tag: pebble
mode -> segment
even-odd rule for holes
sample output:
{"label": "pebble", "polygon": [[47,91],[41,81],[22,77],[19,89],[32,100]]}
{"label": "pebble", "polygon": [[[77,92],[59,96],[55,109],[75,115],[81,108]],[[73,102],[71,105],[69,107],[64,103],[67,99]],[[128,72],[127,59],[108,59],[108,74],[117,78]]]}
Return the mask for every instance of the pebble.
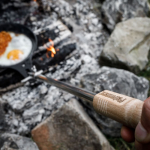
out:
{"label": "pebble", "polygon": [[92,23],[93,25],[97,26],[99,22],[98,18],[94,18],[93,20],[92,18]]}
{"label": "pebble", "polygon": [[40,93],[42,94],[46,94],[48,90],[48,88],[44,85],[42,86],[40,86]]}

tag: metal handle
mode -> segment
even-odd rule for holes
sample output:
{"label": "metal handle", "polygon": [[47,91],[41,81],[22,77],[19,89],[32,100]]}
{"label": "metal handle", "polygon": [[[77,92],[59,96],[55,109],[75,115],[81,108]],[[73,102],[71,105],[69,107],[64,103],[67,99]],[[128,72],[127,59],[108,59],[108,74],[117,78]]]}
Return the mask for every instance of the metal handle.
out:
{"label": "metal handle", "polygon": [[63,82],[59,81],[58,80],[43,76],[44,75],[39,75],[35,77],[41,80],[51,84],[52,85],[53,85],[59,88],[72,94],[85,99],[91,103],[92,102],[93,102],[94,97],[96,94],[82,89],[80,88],[75,87],[71,85],[67,84]]}

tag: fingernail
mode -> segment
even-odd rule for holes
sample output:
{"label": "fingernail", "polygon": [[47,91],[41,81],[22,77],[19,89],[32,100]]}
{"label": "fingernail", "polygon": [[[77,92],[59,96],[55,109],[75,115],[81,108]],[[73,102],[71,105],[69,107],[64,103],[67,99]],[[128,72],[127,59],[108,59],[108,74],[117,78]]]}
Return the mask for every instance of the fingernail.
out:
{"label": "fingernail", "polygon": [[142,125],[140,121],[136,128],[135,133],[135,137],[137,141],[141,142],[145,140],[148,134],[144,127]]}

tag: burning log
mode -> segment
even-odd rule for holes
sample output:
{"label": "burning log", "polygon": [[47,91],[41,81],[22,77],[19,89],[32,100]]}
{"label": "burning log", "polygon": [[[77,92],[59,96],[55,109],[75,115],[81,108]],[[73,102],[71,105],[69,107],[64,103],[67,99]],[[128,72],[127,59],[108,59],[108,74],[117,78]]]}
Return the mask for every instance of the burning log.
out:
{"label": "burning log", "polygon": [[[72,34],[70,30],[68,30],[67,26],[66,26],[59,21],[57,21],[51,25],[46,27],[43,32],[43,29],[39,29],[33,32],[37,35],[38,34],[40,34],[40,36],[38,36],[38,41],[44,42],[46,42],[45,44],[41,46],[39,45],[38,49],[35,53],[34,51],[34,55],[40,52],[45,52],[46,49],[50,47],[58,44],[62,41],[63,41],[68,38]],[[56,39],[52,40],[48,37],[51,36],[52,38],[53,33],[55,37],[55,38]],[[60,34],[58,34],[52,31],[57,30],[55,31],[59,33]],[[50,39],[48,43],[47,41],[47,38]],[[43,37],[45,37],[45,40],[43,41]],[[49,35],[46,34],[48,33]],[[41,38],[42,36],[42,40]]]}
{"label": "burning log", "polygon": [[[57,52],[54,57],[50,57],[49,58],[48,54],[51,55],[51,53],[52,52],[47,52],[47,56],[46,54],[46,50],[45,52],[37,53],[35,56],[34,54],[33,60],[33,64],[38,68],[36,69],[40,70],[46,67],[46,65],[48,69],[48,66],[51,66],[59,63],[65,59],[67,55],[68,55],[76,49],[76,44],[75,42],[71,42],[66,45],[63,45]],[[53,53],[52,55],[53,56]]]}

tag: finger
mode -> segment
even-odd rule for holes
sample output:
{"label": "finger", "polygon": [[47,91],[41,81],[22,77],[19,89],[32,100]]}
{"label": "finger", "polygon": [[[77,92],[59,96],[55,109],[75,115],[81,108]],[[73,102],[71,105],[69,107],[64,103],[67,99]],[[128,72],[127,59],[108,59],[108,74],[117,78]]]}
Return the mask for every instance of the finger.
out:
{"label": "finger", "polygon": [[121,130],[121,135],[124,140],[129,143],[134,142],[135,141],[134,134],[134,130],[129,128],[125,126],[123,126]]}
{"label": "finger", "polygon": [[144,103],[142,111],[141,121],[137,126],[135,130],[135,137],[137,141],[142,143],[146,143],[150,142],[150,98],[149,98],[145,100]]}
{"label": "finger", "polygon": [[135,142],[135,146],[136,150],[150,150],[150,144],[142,144],[136,141]]}
{"label": "finger", "polygon": [[141,122],[144,128],[150,133],[150,97],[144,101],[144,103],[142,113]]}

